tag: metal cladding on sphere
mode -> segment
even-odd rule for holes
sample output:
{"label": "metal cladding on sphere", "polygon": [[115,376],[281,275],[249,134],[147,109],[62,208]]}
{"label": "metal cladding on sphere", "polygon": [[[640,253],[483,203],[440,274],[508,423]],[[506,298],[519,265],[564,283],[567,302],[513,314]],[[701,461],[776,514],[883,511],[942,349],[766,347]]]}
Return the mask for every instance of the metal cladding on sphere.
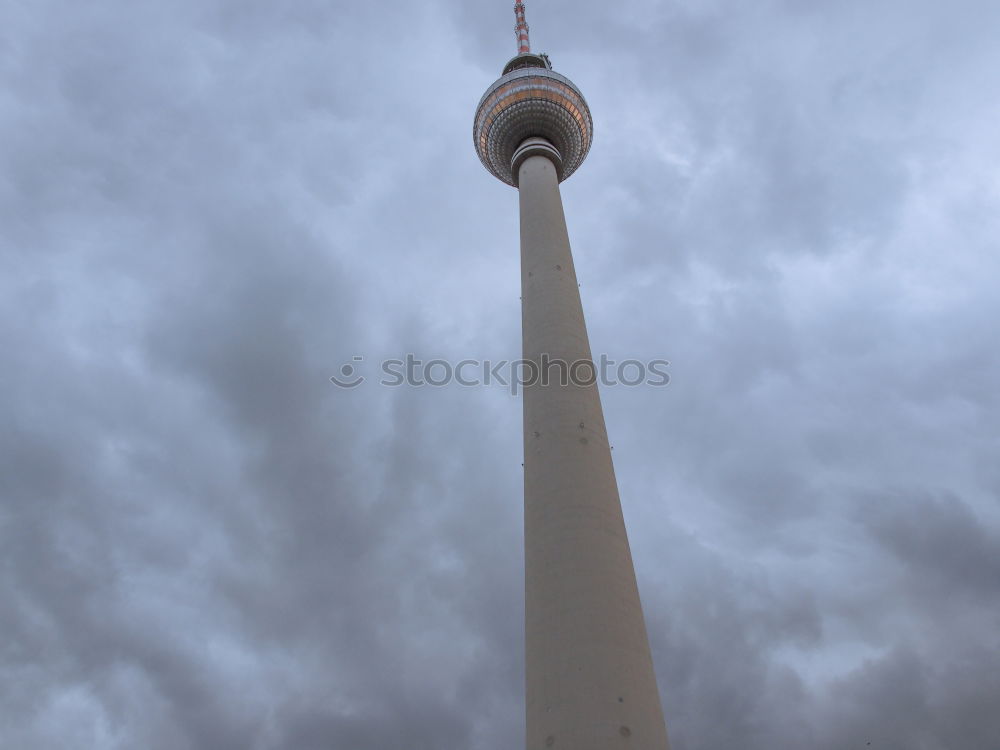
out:
{"label": "metal cladding on sphere", "polygon": [[593,120],[588,106],[581,92],[568,78],[551,70],[546,56],[526,53],[515,57],[505,66],[504,75],[489,87],[479,103],[474,122],[474,145],[483,164],[497,178],[510,185],[517,187],[517,176],[511,166],[514,153],[527,138],[544,138],[557,149],[561,157],[561,164],[557,165],[559,181],[565,180],[583,163],[593,141]]}

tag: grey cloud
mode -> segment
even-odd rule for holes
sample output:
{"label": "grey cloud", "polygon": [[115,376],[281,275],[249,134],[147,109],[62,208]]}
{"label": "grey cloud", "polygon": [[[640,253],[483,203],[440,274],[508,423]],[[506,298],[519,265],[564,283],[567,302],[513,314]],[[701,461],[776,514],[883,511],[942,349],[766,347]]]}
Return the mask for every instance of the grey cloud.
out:
{"label": "grey cloud", "polygon": [[[469,142],[474,103],[515,47],[506,5],[300,2],[61,3],[5,4],[0,39],[0,345],[4,354],[0,470],[0,744],[14,748],[507,748],[523,742],[520,403],[498,389],[336,389],[327,378],[357,354],[372,368],[385,355],[515,358],[519,350],[516,194],[483,173]],[[669,389],[605,389],[605,408],[674,750],[746,747],[988,748],[999,733],[996,716],[998,474],[995,468],[997,216],[994,78],[992,4],[643,2],[617,6],[563,1],[528,4],[534,42],[586,91],[598,125],[589,162],[562,189],[595,352],[671,360]]]}

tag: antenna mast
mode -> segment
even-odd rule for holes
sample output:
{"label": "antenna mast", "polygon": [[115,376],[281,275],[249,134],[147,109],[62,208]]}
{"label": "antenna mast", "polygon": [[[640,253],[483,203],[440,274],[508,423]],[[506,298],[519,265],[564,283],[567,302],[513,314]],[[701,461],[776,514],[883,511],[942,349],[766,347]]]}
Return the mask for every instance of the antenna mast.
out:
{"label": "antenna mast", "polygon": [[517,0],[515,2],[515,12],[517,24],[515,29],[518,42],[518,54],[525,54],[530,53],[529,28],[525,19],[525,4]]}

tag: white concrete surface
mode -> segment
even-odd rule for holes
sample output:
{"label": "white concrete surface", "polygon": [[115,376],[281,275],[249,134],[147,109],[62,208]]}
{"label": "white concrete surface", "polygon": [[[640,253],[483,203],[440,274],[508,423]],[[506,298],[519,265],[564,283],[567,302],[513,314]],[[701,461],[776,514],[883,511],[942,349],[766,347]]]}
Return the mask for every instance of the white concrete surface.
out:
{"label": "white concrete surface", "polygon": [[[527,750],[667,750],[668,743],[597,385],[581,387],[556,383],[524,389]],[[543,353],[565,361],[592,360],[555,167],[545,156],[529,156],[519,169],[521,234],[523,357],[537,361]]]}

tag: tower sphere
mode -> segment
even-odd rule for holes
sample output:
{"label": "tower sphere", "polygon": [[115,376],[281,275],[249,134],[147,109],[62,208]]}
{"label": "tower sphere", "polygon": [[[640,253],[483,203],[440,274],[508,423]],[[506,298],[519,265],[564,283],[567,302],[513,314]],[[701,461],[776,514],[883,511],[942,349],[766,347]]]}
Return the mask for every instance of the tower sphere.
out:
{"label": "tower sphere", "polygon": [[480,159],[489,172],[507,184],[517,187],[517,170],[513,168],[512,162],[520,146],[529,138],[543,138],[556,148],[560,158],[555,160],[559,181],[566,180],[582,163],[590,148],[593,137],[593,122],[589,108],[581,92],[568,78],[553,71],[547,56],[530,53],[520,53],[507,63],[500,78],[488,88],[479,103],[474,120],[474,144]]}

